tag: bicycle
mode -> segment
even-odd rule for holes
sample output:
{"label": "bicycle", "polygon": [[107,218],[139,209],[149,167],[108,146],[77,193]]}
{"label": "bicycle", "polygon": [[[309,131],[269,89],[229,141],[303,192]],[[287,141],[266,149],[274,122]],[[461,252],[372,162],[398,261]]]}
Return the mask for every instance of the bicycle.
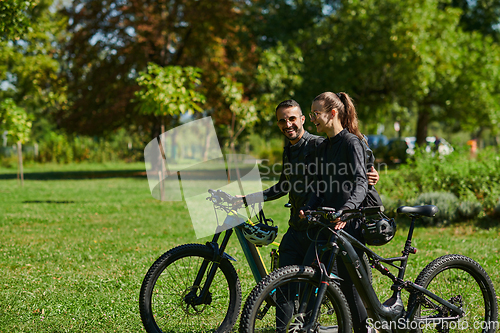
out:
{"label": "bicycle", "polygon": [[[210,330],[217,326],[214,332],[229,332],[235,324],[241,308],[241,288],[238,275],[230,261],[237,261],[224,251],[231,237],[235,233],[242,248],[256,282],[258,282],[269,273],[257,246],[245,239],[241,226],[226,230],[222,238],[222,232],[216,232],[211,241],[204,244],[186,244],[178,246],[161,255],[148,270],[141,287],[139,301],[141,319],[145,328],[148,333],[191,331],[195,329]],[[246,218],[236,212],[235,197],[221,191],[210,190],[208,200],[212,201],[215,210],[226,213],[225,223],[233,225],[245,221]],[[260,223],[273,222],[266,218],[259,204],[249,206]],[[277,250],[271,249],[271,271],[277,264]]]}
{"label": "bicycle", "polygon": [[[495,289],[486,271],[475,261],[462,255],[455,254],[442,256],[434,260],[423,269],[414,282],[403,280],[410,254],[416,254],[417,250],[411,244],[416,219],[421,216],[433,217],[437,212],[437,206],[398,207],[397,213],[411,216],[411,223],[401,257],[383,258],[343,230],[333,230],[332,225],[324,220],[333,220],[339,216],[344,222],[354,218],[363,218],[383,210],[383,206],[336,212],[328,207],[305,213],[311,224],[319,225],[330,233],[327,243],[316,245],[319,262],[311,266],[289,266],[276,270],[264,279],[252,290],[243,308],[240,325],[240,333],[275,331],[278,325],[285,327],[287,332],[330,332],[351,333],[351,317],[345,298],[337,284],[340,278],[332,273],[335,260],[340,256],[347,268],[349,275],[357,289],[367,310],[369,319],[367,325],[379,332],[453,332],[460,331],[492,333],[496,331],[498,311]],[[354,248],[360,249],[367,255],[372,266],[392,281],[392,296],[382,304],[367,277],[367,270],[360,263],[360,259]],[[283,309],[292,308],[288,316],[276,317],[276,310],[283,305]],[[409,298],[405,309],[401,295],[403,290],[409,292]],[[396,268],[398,272],[396,277],[383,263]],[[283,317],[285,322],[279,322]]]}

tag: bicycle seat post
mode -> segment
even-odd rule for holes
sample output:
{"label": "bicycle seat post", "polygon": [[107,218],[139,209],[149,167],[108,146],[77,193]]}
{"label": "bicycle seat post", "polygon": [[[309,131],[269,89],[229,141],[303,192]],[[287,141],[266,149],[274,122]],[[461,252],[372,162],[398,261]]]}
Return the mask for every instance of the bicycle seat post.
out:
{"label": "bicycle seat post", "polygon": [[415,225],[415,221],[418,215],[412,214],[411,215],[411,222],[407,238],[403,252],[403,255],[406,256],[410,254],[415,254],[417,249],[411,246],[412,242],[412,238]]}

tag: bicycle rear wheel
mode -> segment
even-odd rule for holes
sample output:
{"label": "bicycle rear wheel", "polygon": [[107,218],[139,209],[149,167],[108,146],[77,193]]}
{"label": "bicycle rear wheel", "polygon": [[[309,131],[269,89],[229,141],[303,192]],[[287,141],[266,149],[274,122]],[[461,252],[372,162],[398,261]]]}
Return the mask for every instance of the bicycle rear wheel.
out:
{"label": "bicycle rear wheel", "polygon": [[[417,306],[415,317],[415,328],[411,332],[475,332],[492,333],[496,331],[498,310],[496,296],[493,284],[488,275],[478,263],[465,256],[453,254],[440,257],[428,264],[418,276],[415,283],[423,287],[465,311],[465,315],[459,319],[453,320],[454,314],[446,308],[433,300],[418,293],[413,293],[409,300],[410,308],[415,305]],[[425,323],[436,318],[443,318],[442,322],[437,324]]]}
{"label": "bicycle rear wheel", "polygon": [[[151,266],[142,283],[139,300],[141,319],[147,332],[152,333],[207,331],[214,332],[229,332],[235,324],[241,305],[241,292],[240,283],[236,272],[230,262],[226,259],[222,259],[210,287],[207,299],[201,304],[196,305],[194,299],[199,295],[205,284],[208,273],[213,264],[214,254],[212,248],[199,244],[186,244],[175,248],[165,253]],[[201,282],[197,287],[193,284],[204,260],[209,263]]]}
{"label": "bicycle rear wheel", "polygon": [[[265,278],[252,290],[245,303],[240,321],[240,333],[265,332],[299,332],[309,321],[316,294],[320,284],[318,273],[312,267],[292,265],[281,268],[273,272]],[[316,324],[315,331],[347,333],[351,333],[351,318],[346,299],[336,284],[332,281],[328,287],[320,308],[319,317]],[[310,304],[305,307],[305,311],[300,312],[301,304]]]}

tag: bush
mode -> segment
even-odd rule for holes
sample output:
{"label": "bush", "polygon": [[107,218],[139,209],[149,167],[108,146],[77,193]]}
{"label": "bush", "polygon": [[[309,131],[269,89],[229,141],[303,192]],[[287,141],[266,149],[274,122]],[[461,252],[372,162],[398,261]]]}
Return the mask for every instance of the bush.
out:
{"label": "bush", "polygon": [[250,144],[250,148],[251,152],[256,158],[264,160],[268,166],[272,166],[274,164],[282,164],[283,144],[283,139],[276,139],[266,140],[258,135],[251,135],[248,139]]}
{"label": "bush", "polygon": [[479,202],[475,201],[464,201],[459,204],[458,209],[458,214],[464,219],[470,220],[475,218],[479,215],[482,210],[482,206]]}
{"label": "bush", "polygon": [[432,192],[428,193],[423,193],[417,197],[413,205],[433,205],[437,206],[439,210],[435,217],[431,218],[427,217],[423,218],[424,223],[437,225],[442,224],[447,224],[451,222],[456,220],[458,212],[458,208],[460,204],[458,198],[453,194],[449,192]]}
{"label": "bush", "polygon": [[[453,194],[457,199],[457,207],[455,212],[450,211],[443,217],[443,221],[449,222],[455,220],[466,220],[475,219],[482,214],[493,215],[498,204],[498,199],[500,195],[500,156],[496,147],[489,147],[479,151],[478,156],[473,159],[465,148],[458,148],[451,154],[445,156],[439,155],[424,154],[418,151],[405,165],[401,165],[398,169],[387,172],[380,170],[381,176],[380,182],[377,186],[378,192],[393,200],[398,200],[403,203],[412,204],[421,199],[416,200],[421,193],[441,193],[445,192]],[[437,205],[440,210],[444,208]]]}
{"label": "bush", "polygon": [[397,208],[401,206],[406,205],[406,202],[397,199],[393,199],[385,195],[380,195],[384,209],[384,214],[390,217],[396,217]]}
{"label": "bush", "polygon": [[83,161],[100,163],[124,160],[128,162],[141,160],[143,157],[143,143],[136,131],[129,135],[126,130],[121,129],[108,138],[93,138],[85,136],[77,136],[73,137],[62,133],[50,132],[40,139],[39,146],[39,152],[37,157],[31,156],[27,156],[26,160],[35,160],[39,162],[69,163],[74,162],[78,163]]}

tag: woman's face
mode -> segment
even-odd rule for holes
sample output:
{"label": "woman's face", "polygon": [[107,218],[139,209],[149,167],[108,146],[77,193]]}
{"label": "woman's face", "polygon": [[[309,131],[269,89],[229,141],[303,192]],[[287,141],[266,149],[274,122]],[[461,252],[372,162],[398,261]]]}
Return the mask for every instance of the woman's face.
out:
{"label": "woman's face", "polygon": [[327,124],[331,118],[331,114],[328,112],[323,111],[323,107],[322,103],[318,101],[314,101],[311,107],[310,119],[316,127],[318,133],[324,133],[329,125]]}

